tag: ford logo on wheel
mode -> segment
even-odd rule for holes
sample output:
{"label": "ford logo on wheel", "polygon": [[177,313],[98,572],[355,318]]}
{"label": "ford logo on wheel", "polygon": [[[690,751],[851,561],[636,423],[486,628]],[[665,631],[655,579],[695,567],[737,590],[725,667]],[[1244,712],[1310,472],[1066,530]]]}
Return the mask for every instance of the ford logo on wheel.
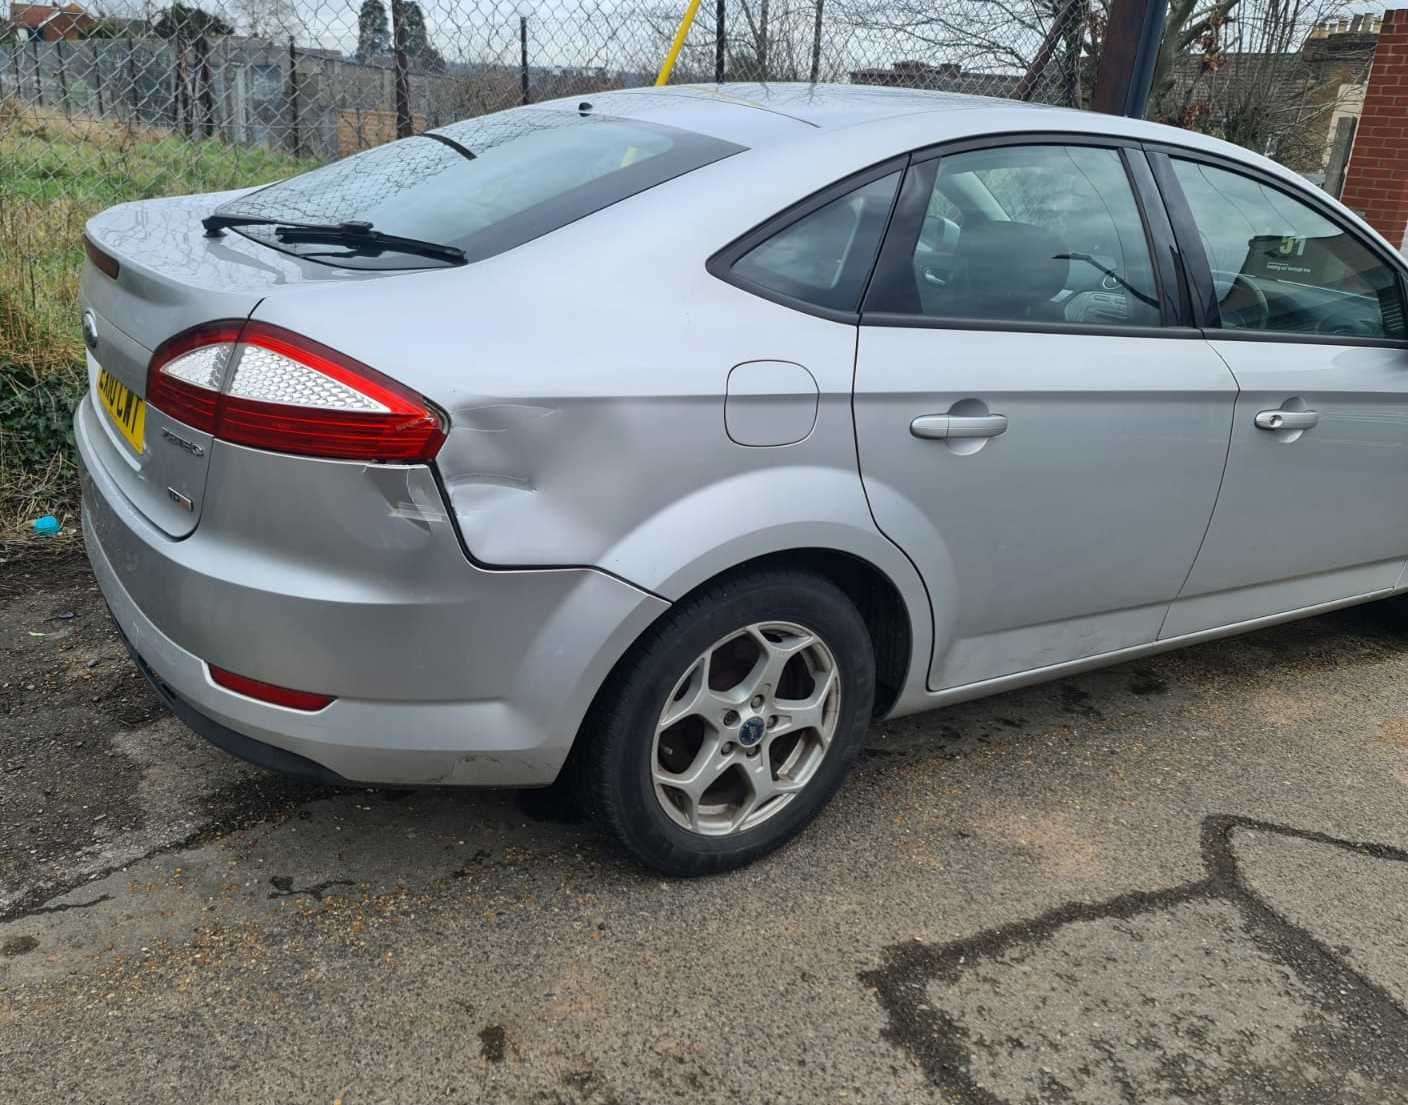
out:
{"label": "ford logo on wheel", "polygon": [[762,740],[766,725],[761,717],[751,717],[740,726],[738,740],[739,744],[746,748],[754,747]]}

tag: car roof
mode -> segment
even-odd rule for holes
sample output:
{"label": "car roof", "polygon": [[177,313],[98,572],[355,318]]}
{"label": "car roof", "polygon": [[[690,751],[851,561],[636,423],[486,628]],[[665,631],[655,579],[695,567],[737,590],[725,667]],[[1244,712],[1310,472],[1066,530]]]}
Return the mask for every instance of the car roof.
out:
{"label": "car roof", "polygon": [[1246,150],[1201,134],[1140,120],[1051,105],[968,94],[875,85],[790,82],[677,85],[623,89],[565,98],[541,106],[575,109],[587,101],[595,111],[697,130],[754,149],[818,137],[817,133],[916,116],[928,117],[918,126],[956,132],[971,126],[975,133],[991,132],[990,125],[1001,129],[1090,133],[1191,146],[1259,162],[1263,160]]}
{"label": "car roof", "polygon": [[[771,82],[716,85],[685,85],[646,90],[623,90],[627,95],[638,96],[643,92],[744,106],[784,116],[814,128],[833,129],[871,120],[918,112],[950,111],[988,107],[997,102],[993,98],[964,94],[879,85]],[[1040,109],[1040,105],[1023,105]]]}
{"label": "car roof", "polygon": [[760,83],[676,85],[615,90],[565,98],[541,106],[576,108],[584,101],[595,111],[630,118],[639,118],[699,131],[754,149],[863,123],[913,114],[982,109],[1005,103],[1034,112],[1050,111],[1041,105],[1023,104],[972,95],[884,86],[774,82]]}
{"label": "car roof", "polygon": [[[969,137],[1026,133],[1082,134],[1166,145],[1217,155],[1259,169],[1299,188],[1310,187],[1302,176],[1257,153],[1212,136],[1159,123],[1071,108],[975,95],[880,85],[770,82],[761,83],[672,85],[588,93],[591,109],[623,117],[647,120],[708,134],[745,147],[753,153],[748,159],[726,159],[721,171],[748,174],[750,193],[759,192],[759,155],[803,189],[797,197],[866,166],[911,149]],[[584,98],[573,97],[540,106],[579,109]]]}

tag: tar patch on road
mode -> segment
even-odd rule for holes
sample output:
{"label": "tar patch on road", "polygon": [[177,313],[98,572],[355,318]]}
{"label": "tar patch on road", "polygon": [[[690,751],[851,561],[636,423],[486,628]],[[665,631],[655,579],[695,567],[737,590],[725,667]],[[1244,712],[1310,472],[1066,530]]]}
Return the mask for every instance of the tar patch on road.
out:
{"label": "tar patch on road", "polygon": [[478,1033],[481,1045],[481,1057],[492,1063],[501,1063],[505,1058],[506,1054],[507,1036],[505,1028],[501,1025],[488,1025]]}
{"label": "tar patch on road", "polygon": [[1231,839],[1238,830],[1320,845],[1371,860],[1408,865],[1404,850],[1233,816],[1214,815],[1201,824],[1201,853],[1207,877],[1167,889],[1126,894],[1098,903],[1070,903],[1037,917],[945,945],[901,944],[886,949],[883,966],[860,977],[875,990],[888,1019],[885,1037],[912,1054],[932,1084],[963,1105],[1015,1105],[1019,1102],[1222,1100],[1306,1103],[1408,1100],[1408,1011],[1379,983],[1349,965],[1344,947],[1332,947],[1278,913],[1252,886],[1240,867]]}
{"label": "tar patch on road", "polygon": [[302,888],[294,887],[292,878],[288,876],[273,876],[268,882],[275,889],[268,894],[268,899],[288,898],[299,896],[305,896],[322,903],[327,892],[334,887],[343,886],[355,886],[355,881],[346,879],[336,879],[328,880]]}
{"label": "tar patch on road", "polygon": [[30,934],[7,939],[0,946],[0,956],[9,958],[26,954],[39,947],[39,940]]}

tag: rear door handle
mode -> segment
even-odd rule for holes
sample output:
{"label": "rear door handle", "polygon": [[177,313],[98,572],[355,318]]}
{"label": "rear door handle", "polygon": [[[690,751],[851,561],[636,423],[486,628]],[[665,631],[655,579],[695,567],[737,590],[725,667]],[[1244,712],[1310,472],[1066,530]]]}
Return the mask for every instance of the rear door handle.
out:
{"label": "rear door handle", "polygon": [[998,414],[975,416],[945,415],[922,415],[913,420],[910,427],[912,435],[919,438],[934,439],[987,438],[998,436],[1006,431],[1008,423],[1006,416]]}
{"label": "rear door handle", "polygon": [[1257,428],[1268,431],[1289,430],[1305,430],[1318,424],[1318,412],[1311,410],[1285,410],[1277,409],[1263,411],[1256,414],[1254,421]]}

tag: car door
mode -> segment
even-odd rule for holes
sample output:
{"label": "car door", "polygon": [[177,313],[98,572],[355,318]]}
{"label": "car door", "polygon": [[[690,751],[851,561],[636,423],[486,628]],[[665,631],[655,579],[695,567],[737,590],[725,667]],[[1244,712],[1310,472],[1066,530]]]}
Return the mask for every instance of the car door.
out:
{"label": "car door", "polygon": [[1399,583],[1408,549],[1408,366],[1402,266],[1310,192],[1239,165],[1171,149],[1152,156],[1185,255],[1208,338],[1240,383],[1225,477],[1216,510],[1196,563],[1160,635],[1172,637],[1390,590]]}
{"label": "car door", "polygon": [[1236,385],[1230,373],[1184,316],[1166,220],[1141,151],[1113,142],[1044,138],[970,143],[913,158],[864,305],[859,331],[854,410],[862,480],[877,523],[917,564],[933,602],[936,630],[929,685],[941,691],[1150,643],[1190,568],[1213,509],[1225,458]]}

